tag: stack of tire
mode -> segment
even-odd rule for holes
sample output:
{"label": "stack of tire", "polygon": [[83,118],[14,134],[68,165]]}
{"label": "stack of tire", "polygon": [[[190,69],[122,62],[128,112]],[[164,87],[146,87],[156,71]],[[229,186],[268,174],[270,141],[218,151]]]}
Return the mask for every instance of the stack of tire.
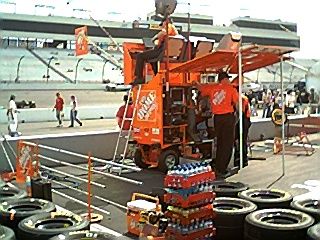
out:
{"label": "stack of tire", "polygon": [[[0,181],[0,203],[6,201],[10,202],[19,199],[25,198],[28,194],[26,192],[13,187],[7,186],[6,183],[1,180]],[[14,240],[16,239],[14,231],[10,228],[5,226],[2,221],[4,218],[1,212],[0,214],[0,239],[3,240]]]}
{"label": "stack of tire", "polygon": [[257,209],[256,205],[249,201],[237,198],[238,194],[244,190],[248,189],[248,186],[242,183],[238,182],[215,181],[213,184],[213,190],[216,194],[216,198],[213,203],[213,207],[216,214],[215,224],[216,230],[216,235],[215,240],[235,239],[239,240],[243,240],[243,227],[246,216]]}
{"label": "stack of tire", "polygon": [[274,189],[250,189],[244,184],[237,182],[230,182],[216,181],[213,188],[218,197],[213,203],[215,211],[217,215],[215,223],[217,231],[216,236],[216,240],[232,239],[243,240],[269,240],[273,239],[286,240],[313,240],[315,239],[320,240],[319,225],[310,228],[314,223],[314,217],[318,222],[320,214],[319,211],[320,201],[291,202],[293,198],[290,193]]}
{"label": "stack of tire", "polygon": [[89,223],[87,220],[83,220],[80,216],[73,214],[62,212],[55,212],[55,206],[53,203],[46,200],[31,198],[27,198],[27,193],[14,187],[10,187],[0,182],[0,216],[1,214],[0,223],[0,240],[13,240],[17,239],[22,240],[30,240],[34,239],[41,240],[46,240],[61,233],[75,231],[85,230],[89,229]]}
{"label": "stack of tire", "polygon": [[290,209],[293,196],[289,193],[281,190],[273,189],[250,189],[239,193],[239,197],[257,204],[258,210],[248,215],[246,218],[244,226],[244,240],[267,240],[271,239],[292,240],[302,240],[307,239],[307,234],[308,228],[314,224],[314,220],[313,217],[299,209]]}
{"label": "stack of tire", "polygon": [[317,224],[312,227],[310,227],[307,234],[308,236],[307,240],[320,240],[320,200],[318,199],[303,199],[301,200],[299,199],[292,202],[291,205],[292,208],[306,213],[312,216]]}

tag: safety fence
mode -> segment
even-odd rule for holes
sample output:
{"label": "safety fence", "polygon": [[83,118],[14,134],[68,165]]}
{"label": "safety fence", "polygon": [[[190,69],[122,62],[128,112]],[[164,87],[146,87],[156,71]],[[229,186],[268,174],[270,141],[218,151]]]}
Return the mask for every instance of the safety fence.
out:
{"label": "safety fence", "polygon": [[[142,185],[143,182],[106,172],[95,169],[93,166],[94,162],[101,164],[137,172],[141,171],[139,167],[125,165],[95,157],[94,158],[90,152],[86,155],[66,150],[44,145],[31,142],[19,141],[17,144],[17,154],[13,153],[16,157],[16,167],[11,166],[12,171],[1,175],[6,180],[16,179],[17,183],[22,184],[31,179],[41,178],[49,181],[53,184],[60,186],[61,188],[68,189],[87,196],[87,203],[61,191],[57,188],[52,189],[52,192],[66,199],[72,200],[73,201],[88,208],[87,218],[90,219],[94,210],[110,216],[110,212],[97,206],[92,205],[92,198],[114,206],[123,210],[127,210],[127,207],[98,195],[94,194],[92,188],[93,186],[101,189],[107,189],[106,185],[93,180],[94,174],[110,178],[131,184],[138,185]],[[44,150],[59,153],[59,156],[72,156],[84,160],[85,165],[80,165],[57,159],[40,154],[40,150]],[[47,166],[53,164],[56,166],[65,166],[71,169],[84,171],[87,177],[79,176],[70,172],[63,171],[53,167]],[[67,184],[76,181],[86,184],[86,189],[81,189],[79,184]],[[10,151],[14,151],[12,147]],[[73,181],[67,180],[69,179],[73,179]]]}

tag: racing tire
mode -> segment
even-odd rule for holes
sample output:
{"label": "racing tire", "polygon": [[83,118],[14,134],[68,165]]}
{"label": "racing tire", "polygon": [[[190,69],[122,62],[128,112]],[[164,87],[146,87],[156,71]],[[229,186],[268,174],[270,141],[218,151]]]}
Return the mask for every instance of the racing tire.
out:
{"label": "racing tire", "polygon": [[24,219],[19,223],[18,239],[29,239],[46,240],[52,237],[62,233],[78,231],[85,230],[89,230],[89,221],[83,219],[79,216],[71,213],[63,212],[54,212],[50,213],[47,213],[35,215]]}
{"label": "racing tire", "polygon": [[7,227],[3,226],[0,225],[0,239],[3,240],[16,240],[14,231],[11,229]]}
{"label": "racing tire", "polygon": [[317,224],[309,228],[307,232],[307,240],[320,240],[320,223]]}
{"label": "racing tire", "polygon": [[134,156],[134,161],[137,166],[142,169],[146,169],[150,166],[144,162],[141,150],[140,149],[136,149]]}
{"label": "racing tire", "polygon": [[213,184],[213,190],[216,194],[216,197],[228,197],[237,198],[239,193],[248,189],[248,187],[246,184],[239,182],[231,182],[220,180],[222,181],[214,181]]}
{"label": "racing tire", "polygon": [[81,239],[90,240],[115,240],[120,238],[108,233],[98,232],[87,231],[89,230],[86,231],[82,231],[72,232],[61,234],[49,239],[50,240],[62,240],[60,239],[69,240],[77,240]]}
{"label": "racing tire", "polygon": [[308,228],[314,223],[314,219],[310,216],[302,212],[294,210],[288,209],[262,209],[254,212],[248,215],[245,220],[244,231],[244,240],[269,240],[273,239],[290,240],[301,240],[306,239],[307,233]]}
{"label": "racing tire", "polygon": [[179,164],[179,155],[176,150],[171,149],[167,149],[162,151],[158,159],[158,167],[160,171],[166,174],[168,170],[175,166]]}
{"label": "racing tire", "polygon": [[238,196],[243,199],[250,201],[256,204],[258,208],[258,209],[279,208],[290,208],[290,204],[293,198],[291,194],[287,192],[281,190],[275,189],[251,189],[240,192]]}
{"label": "racing tire", "polygon": [[214,211],[216,215],[215,222],[216,231],[216,235],[215,240],[221,240],[232,239],[243,240],[243,233],[244,229],[243,229],[245,218],[248,214],[256,210],[257,206],[251,202],[243,199],[235,198],[220,197],[213,200],[213,205]]}
{"label": "racing tire", "polygon": [[0,202],[16,200],[17,199],[26,198],[27,196],[27,192],[14,187],[5,186],[0,189]]}
{"label": "racing tire", "polygon": [[0,224],[4,225],[11,228],[17,233],[17,227],[20,221],[26,218],[36,214],[46,213],[55,211],[55,206],[53,203],[46,200],[30,198],[26,198],[24,199],[20,199],[7,201],[0,204],[0,212],[1,216],[0,220]]}
{"label": "racing tire", "polygon": [[296,210],[304,212],[310,215],[318,222],[320,221],[320,200],[310,199],[306,199],[304,200],[296,200],[291,203],[291,207]]}

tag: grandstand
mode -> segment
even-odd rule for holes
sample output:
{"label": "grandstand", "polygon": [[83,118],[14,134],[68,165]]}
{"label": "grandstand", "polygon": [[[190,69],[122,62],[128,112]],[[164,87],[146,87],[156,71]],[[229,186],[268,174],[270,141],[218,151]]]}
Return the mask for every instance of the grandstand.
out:
{"label": "grandstand", "polygon": [[[35,82],[39,81],[62,82],[69,82],[73,83],[78,82],[88,82],[101,83],[105,80],[110,79],[115,73],[110,73],[114,66],[96,54],[89,54],[81,57],[76,57],[73,50],[53,48],[33,48],[12,47],[0,48],[0,66],[2,70],[0,73],[0,78],[2,82]],[[118,52],[117,58],[120,58]]]}
{"label": "grandstand", "polygon": [[[108,61],[108,57],[93,47],[90,54],[79,57],[74,56],[75,43],[74,38],[74,29],[84,25],[88,26],[88,32],[90,39],[111,55],[122,64],[122,55],[102,30],[91,19],[80,19],[67,17],[53,16],[48,17],[19,14],[0,13],[0,18],[2,25],[0,44],[0,66],[2,70],[0,74],[0,81],[9,83],[20,82],[44,82],[97,83],[119,81],[122,72]],[[233,19],[231,26],[219,26],[213,25],[212,17],[197,15],[191,15],[191,36],[213,38],[217,44],[223,35],[231,31],[238,31],[242,33],[244,43],[251,42],[266,45],[275,45],[299,49],[300,39],[296,32],[297,28],[295,23],[257,19],[246,17]],[[99,24],[105,28],[121,46],[122,41],[141,41],[142,36],[147,37],[153,36],[157,31],[159,19],[151,12],[147,17],[147,21],[140,20],[132,23],[126,22],[100,21]],[[273,82],[279,80],[279,66],[276,65],[248,74],[247,79],[262,82]],[[305,72],[289,66],[285,66],[285,79],[288,83],[297,81],[305,77]],[[187,22],[187,14],[175,14],[173,18],[177,27],[182,35],[186,36],[188,27]],[[310,67],[316,62],[312,61],[299,61],[302,66]]]}

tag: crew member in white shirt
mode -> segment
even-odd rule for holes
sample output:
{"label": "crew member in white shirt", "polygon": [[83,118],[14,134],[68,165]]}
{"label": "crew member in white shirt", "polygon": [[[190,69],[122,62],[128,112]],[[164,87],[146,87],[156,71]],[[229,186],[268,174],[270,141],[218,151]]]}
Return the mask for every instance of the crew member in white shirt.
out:
{"label": "crew member in white shirt", "polygon": [[71,96],[71,100],[70,105],[71,106],[70,117],[71,123],[69,127],[74,127],[74,121],[75,121],[81,126],[83,125],[81,121],[77,118],[78,110],[78,104],[76,100],[75,96]]}
{"label": "crew member in white shirt", "polygon": [[9,124],[8,127],[9,135],[13,137],[14,136],[18,136],[19,134],[17,130],[18,128],[18,114],[17,107],[15,101],[15,96],[13,95],[10,96],[10,98],[7,113],[8,120]]}

